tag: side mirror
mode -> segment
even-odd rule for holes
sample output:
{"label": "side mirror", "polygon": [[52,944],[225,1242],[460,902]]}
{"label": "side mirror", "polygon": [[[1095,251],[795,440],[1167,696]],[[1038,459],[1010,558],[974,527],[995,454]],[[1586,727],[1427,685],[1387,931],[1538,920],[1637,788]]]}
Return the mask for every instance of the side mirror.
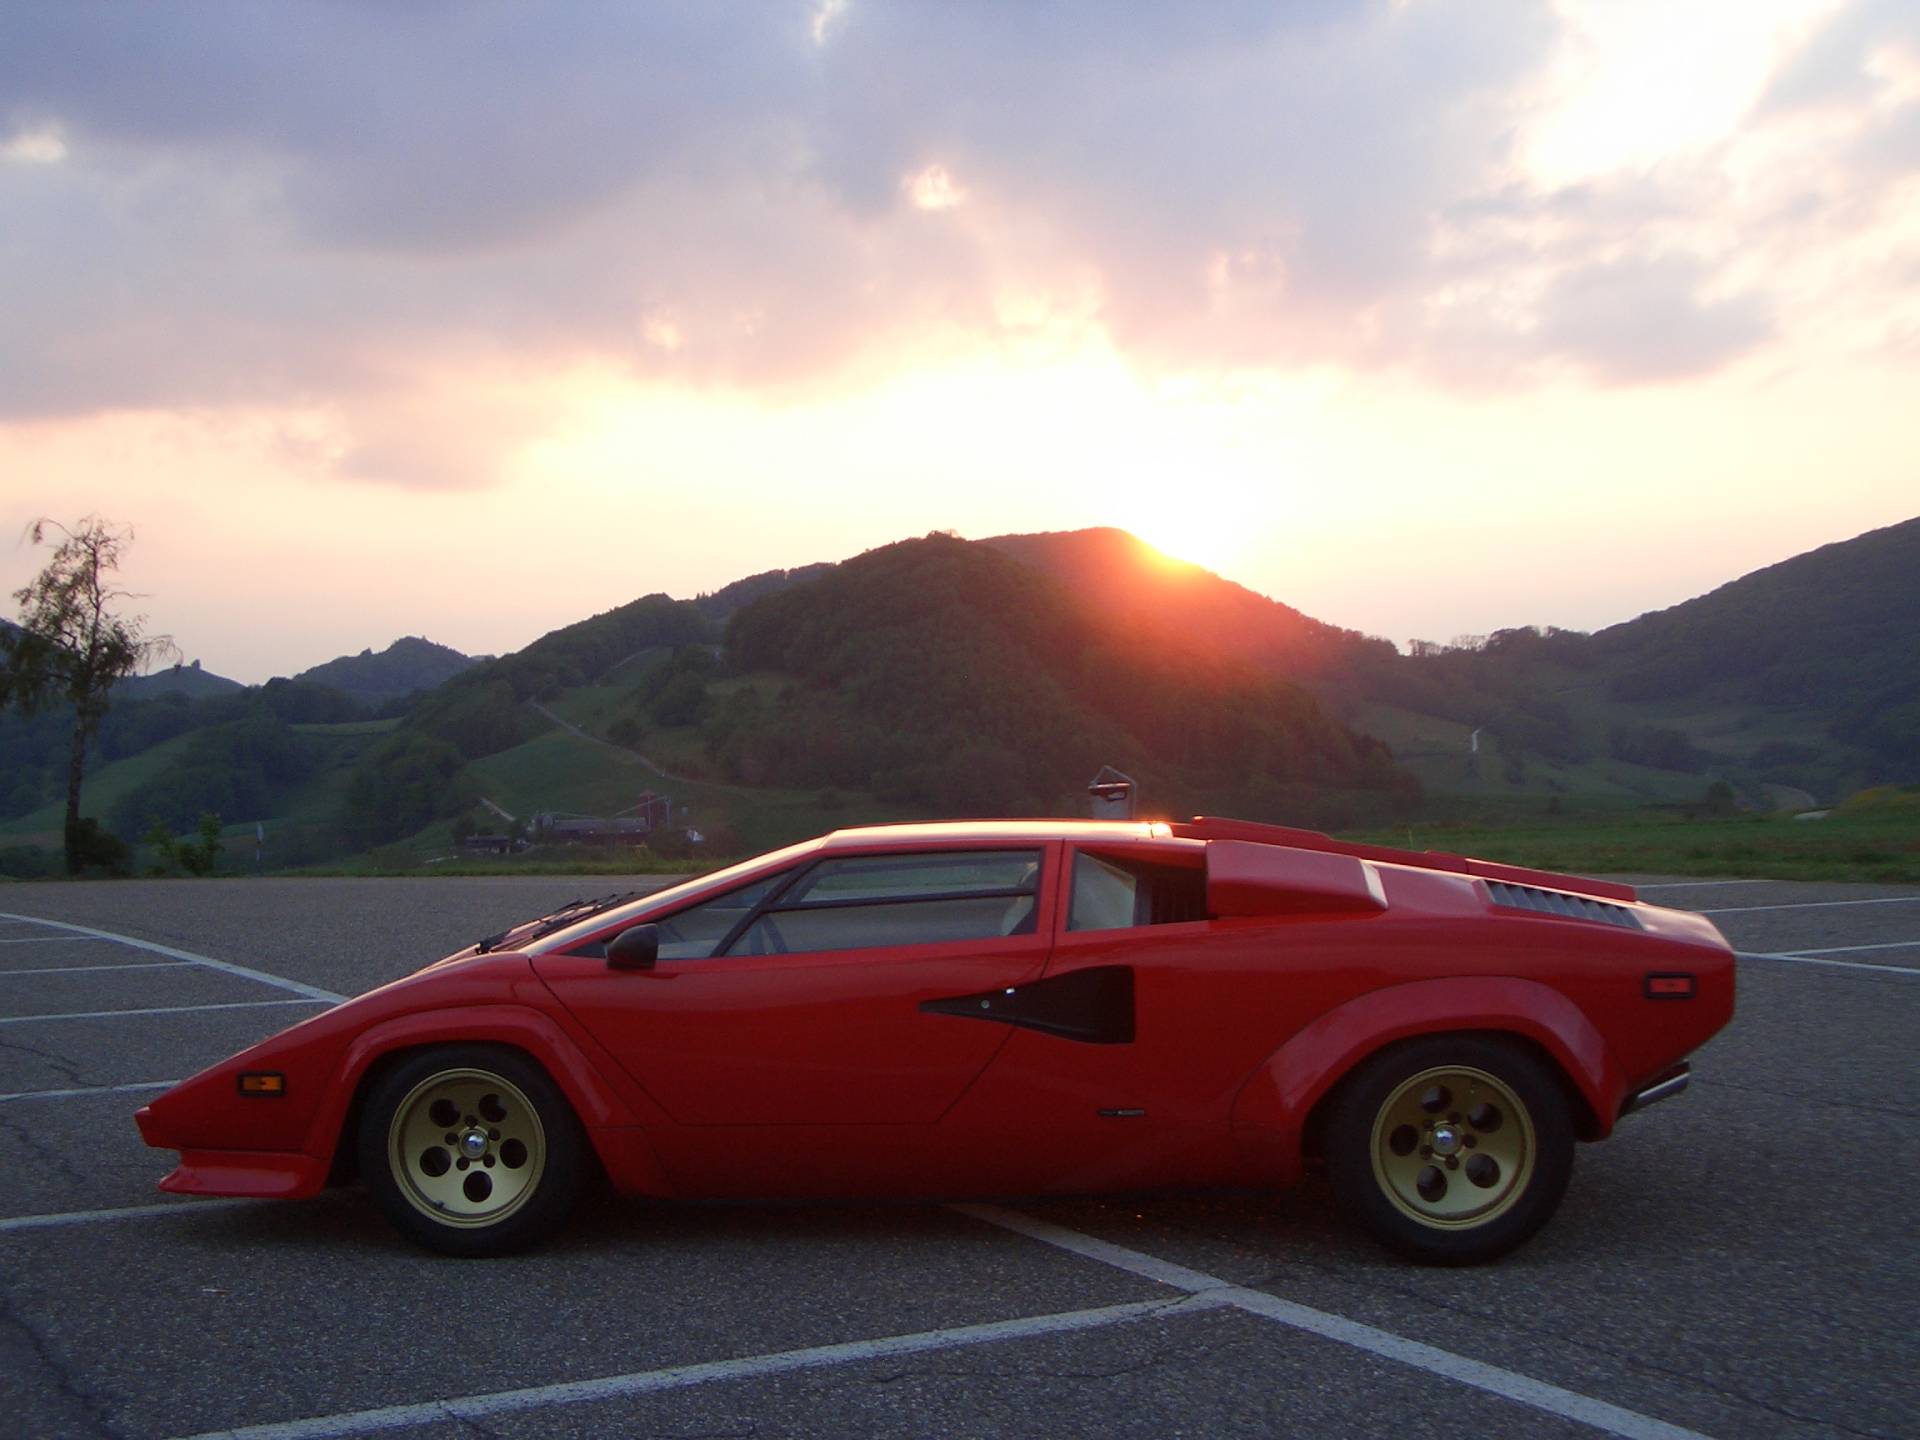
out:
{"label": "side mirror", "polygon": [[637,924],[621,932],[607,947],[606,960],[609,968],[616,970],[652,970],[658,959],[659,933],[654,924]]}

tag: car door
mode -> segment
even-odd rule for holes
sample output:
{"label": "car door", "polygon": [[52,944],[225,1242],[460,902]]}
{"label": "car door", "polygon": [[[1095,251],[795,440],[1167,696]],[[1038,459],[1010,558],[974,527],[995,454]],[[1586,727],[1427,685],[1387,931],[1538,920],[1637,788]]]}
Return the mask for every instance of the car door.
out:
{"label": "car door", "polygon": [[676,1122],[693,1126],[932,1124],[954,1104],[1007,1039],[1004,1026],[957,1024],[921,1007],[943,999],[1018,986],[1041,974],[1048,954],[1058,846],[1002,844],[825,854],[807,864],[659,920],[662,948],[652,970],[614,970],[592,953],[539,956],[535,966],[558,998]]}

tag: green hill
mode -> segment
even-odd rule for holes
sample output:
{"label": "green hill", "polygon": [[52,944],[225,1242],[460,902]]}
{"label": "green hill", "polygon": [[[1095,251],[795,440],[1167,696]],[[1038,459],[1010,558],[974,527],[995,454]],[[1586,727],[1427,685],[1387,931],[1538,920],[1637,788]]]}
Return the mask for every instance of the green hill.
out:
{"label": "green hill", "polygon": [[356,656],[342,656],[292,677],[298,682],[325,686],[346,693],[368,707],[435,688],[478,663],[477,659],[420,637],[405,636],[377,654],[369,648]]}
{"label": "green hill", "polygon": [[923,804],[933,813],[1030,813],[1085,808],[1084,787],[1103,763],[1134,775],[1148,804],[1169,814],[1207,807],[1309,819],[1394,809],[1418,791],[1384,748],[1330,720],[1307,692],[1253,665],[1196,649],[1089,602],[1066,583],[995,548],[936,535],[871,551],[814,580],[766,597],[732,617],[726,651],[737,671],[780,675],[788,682],[777,707],[736,702],[712,721],[716,752],[742,778],[870,787],[881,797]]}
{"label": "green hill", "polygon": [[[1218,811],[1342,828],[1410,814],[1469,819],[1694,811],[1716,789],[1758,806],[1827,803],[1863,785],[1920,780],[1920,676],[1909,637],[1920,629],[1920,519],[1771,566],[1680,606],[1592,635],[1517,627],[1465,646],[1421,646],[1405,657],[1386,642],[1326,624],[1112,530],[899,542],[840,563],[761,573],[690,602],[650,595],[553,632],[511,656],[475,662],[417,639],[332,665],[418,678],[417,658],[459,670],[380,722],[339,689],[285,681],[206,696],[120,697],[101,728],[85,808],[134,840],[157,818],[181,832],[212,810],[239,834],[267,824],[269,864],[305,863],[380,846],[419,857],[449,850],[457,826],[492,830],[544,811],[618,816],[650,790],[672,797],[676,834],[699,829],[709,852],[756,849],[843,823],[956,814],[1084,813],[1086,782],[1105,764],[1133,774],[1148,813]],[[56,817],[68,716],[0,714],[0,835],[45,837]]]}

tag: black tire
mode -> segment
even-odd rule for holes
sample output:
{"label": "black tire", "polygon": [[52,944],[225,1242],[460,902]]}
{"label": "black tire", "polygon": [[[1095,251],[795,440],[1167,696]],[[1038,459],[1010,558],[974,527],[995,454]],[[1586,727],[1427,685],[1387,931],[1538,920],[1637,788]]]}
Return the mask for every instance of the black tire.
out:
{"label": "black tire", "polygon": [[1443,1265],[1477,1264],[1497,1258],[1529,1239],[1554,1213],[1570,1180],[1573,1160],[1572,1120],[1565,1092],[1549,1066],[1523,1045],[1493,1035],[1435,1035],[1398,1043],[1369,1058],[1344,1081],[1327,1116],[1326,1165],[1336,1200],[1385,1246],[1414,1261]]}
{"label": "black tire", "polygon": [[486,1045],[456,1045],[412,1054],[379,1078],[368,1097],[357,1138],[361,1174],[376,1202],[402,1235],[429,1249],[460,1257],[494,1256],[521,1249],[555,1230],[573,1206],[587,1169],[584,1133],[567,1099],[542,1069],[518,1051]]}

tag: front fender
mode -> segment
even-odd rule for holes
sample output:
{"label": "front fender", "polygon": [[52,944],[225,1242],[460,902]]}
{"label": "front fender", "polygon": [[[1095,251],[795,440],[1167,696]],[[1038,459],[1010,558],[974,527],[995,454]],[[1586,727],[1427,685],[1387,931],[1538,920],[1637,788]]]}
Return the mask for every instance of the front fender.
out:
{"label": "front fender", "polygon": [[346,1049],[326,1106],[317,1114],[302,1149],[311,1156],[333,1156],[350,1106],[370,1068],[384,1056],[429,1045],[487,1043],[506,1045],[526,1052],[547,1071],[568,1099],[616,1186],[625,1191],[668,1194],[666,1183],[638,1129],[641,1119],[583,1053],[573,1038],[548,1014],[519,1005],[480,1005],[417,1012],[393,1018],[359,1033]]}
{"label": "front fender", "polygon": [[1587,1016],[1561,992],[1540,982],[1511,977],[1458,977],[1414,982],[1371,991],[1329,1011],[1285,1041],[1248,1079],[1236,1098],[1232,1114],[1235,1129],[1265,1152],[1278,1140],[1296,1168],[1305,1121],[1317,1103],[1357,1064],[1389,1043],[1419,1035],[1462,1031],[1507,1032],[1535,1042],[1552,1058],[1583,1098],[1593,1123],[1577,1127],[1585,1138],[1602,1138],[1611,1131],[1627,1082],[1604,1040]]}

